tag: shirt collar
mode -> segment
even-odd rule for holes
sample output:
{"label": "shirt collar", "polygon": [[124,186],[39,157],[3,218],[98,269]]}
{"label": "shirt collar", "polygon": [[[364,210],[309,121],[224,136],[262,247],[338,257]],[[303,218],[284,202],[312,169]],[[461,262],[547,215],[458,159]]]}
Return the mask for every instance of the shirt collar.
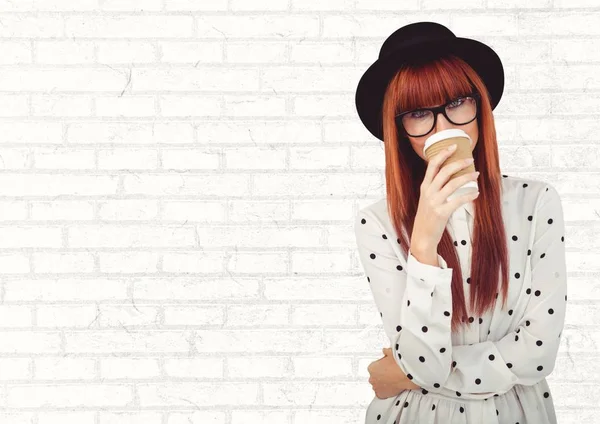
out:
{"label": "shirt collar", "polygon": [[467,212],[467,213],[471,215],[471,218],[474,218],[474,203],[475,202],[471,201],[467,203],[462,205],[462,207],[464,207]]}

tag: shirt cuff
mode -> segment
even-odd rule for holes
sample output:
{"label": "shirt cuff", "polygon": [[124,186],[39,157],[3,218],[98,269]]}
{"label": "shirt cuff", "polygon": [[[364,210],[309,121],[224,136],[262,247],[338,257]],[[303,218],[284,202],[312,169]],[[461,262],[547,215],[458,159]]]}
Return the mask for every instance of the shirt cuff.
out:
{"label": "shirt cuff", "polygon": [[433,282],[444,281],[451,281],[453,272],[453,268],[448,268],[446,261],[438,254],[437,255],[439,267],[419,262],[412,254],[411,250],[409,248],[407,262],[407,274],[425,281]]}

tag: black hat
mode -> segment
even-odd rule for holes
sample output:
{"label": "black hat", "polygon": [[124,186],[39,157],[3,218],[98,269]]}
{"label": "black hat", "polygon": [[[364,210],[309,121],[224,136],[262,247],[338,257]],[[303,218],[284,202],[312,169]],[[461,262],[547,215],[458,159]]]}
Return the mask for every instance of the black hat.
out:
{"label": "black hat", "polygon": [[433,22],[418,22],[401,27],[389,36],[384,42],[380,50],[379,57],[367,70],[362,76],[358,84],[355,97],[356,109],[361,120],[366,127],[374,136],[383,141],[383,133],[381,113],[384,93],[389,81],[402,65],[421,62],[434,59],[439,56],[449,53],[455,54],[469,64],[482,79],[489,93],[492,110],[497,106],[503,93],[504,83],[504,72],[502,63],[498,55],[488,46],[478,41],[472,39],[456,37],[454,33],[441,24]]}

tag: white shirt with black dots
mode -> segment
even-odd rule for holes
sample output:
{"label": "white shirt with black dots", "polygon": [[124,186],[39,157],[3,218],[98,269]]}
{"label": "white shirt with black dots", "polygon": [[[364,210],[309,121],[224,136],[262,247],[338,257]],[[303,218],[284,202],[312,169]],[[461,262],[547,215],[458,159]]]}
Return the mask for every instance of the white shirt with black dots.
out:
{"label": "white shirt with black dots", "polygon": [[[564,237],[565,227],[561,200],[554,186],[541,181],[502,176],[502,204],[509,258],[509,290],[506,308],[502,308],[502,294],[498,297],[493,309],[480,316],[469,317],[469,326],[456,332],[451,331],[452,298],[451,291],[452,268],[448,268],[444,259],[438,254],[438,267],[420,263],[408,250],[408,258],[403,252],[388,215],[385,198],[361,209],[356,217],[355,228],[358,255],[383,323],[383,329],[388,337],[395,362],[420,389],[403,391],[396,396],[385,399],[373,398],[366,411],[366,424],[442,424],[484,423],[489,424],[552,424],[557,422],[551,393],[546,378],[554,368],[564,325],[567,296],[567,276]],[[447,226],[459,256],[465,296],[468,307],[470,283],[471,251],[474,208],[471,202],[458,208],[451,216]]]}

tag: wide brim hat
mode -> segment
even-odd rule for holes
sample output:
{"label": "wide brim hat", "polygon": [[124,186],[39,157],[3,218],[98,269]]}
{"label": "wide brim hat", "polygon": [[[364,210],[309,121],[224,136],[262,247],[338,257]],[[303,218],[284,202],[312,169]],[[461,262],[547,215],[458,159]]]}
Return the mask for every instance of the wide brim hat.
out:
{"label": "wide brim hat", "polygon": [[457,37],[454,33],[441,24],[433,22],[417,22],[402,27],[395,31],[385,40],[380,50],[379,57],[365,72],[360,79],[356,90],[355,101],[358,114],[363,124],[374,136],[383,141],[382,106],[385,91],[390,80],[399,69],[404,65],[423,63],[449,53],[453,54],[461,58],[471,66],[482,79],[488,91],[492,110],[497,106],[502,96],[504,87],[504,70],[501,60],[494,50],[482,42],[473,39]]}

